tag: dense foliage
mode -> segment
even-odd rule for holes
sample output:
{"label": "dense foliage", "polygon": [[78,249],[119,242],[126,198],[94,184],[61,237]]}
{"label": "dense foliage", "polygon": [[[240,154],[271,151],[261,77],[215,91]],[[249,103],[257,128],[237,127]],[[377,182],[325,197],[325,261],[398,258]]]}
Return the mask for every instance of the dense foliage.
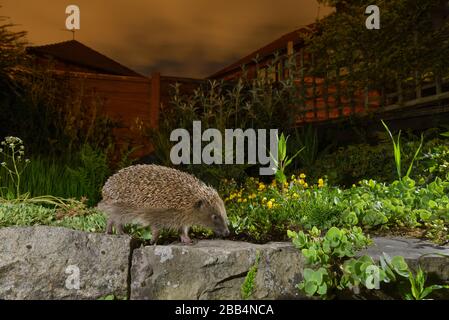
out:
{"label": "dense foliage", "polygon": [[[192,127],[193,121],[201,121],[203,131],[211,128],[218,129],[224,138],[224,130],[228,128],[238,128],[244,130],[250,128],[259,129],[286,128],[291,127],[295,120],[296,107],[300,101],[299,89],[294,81],[300,71],[292,57],[286,63],[285,68],[289,71],[286,78],[276,82],[272,79],[264,77],[259,73],[257,79],[250,79],[243,69],[243,75],[237,80],[229,82],[211,80],[204,83],[191,94],[186,94],[178,84],[174,86],[169,105],[163,107],[158,132],[151,131],[147,133],[155,144],[155,153],[160,163],[166,165],[171,165],[169,154],[173,143],[170,142],[170,134],[174,129],[181,128],[188,130],[192,138]],[[182,168],[195,174],[210,183],[217,185],[222,178],[234,178],[239,179],[246,176],[247,165],[191,165]],[[276,56],[267,67],[267,73],[275,73],[276,67],[281,61],[281,57]]]}
{"label": "dense foliage", "polygon": [[388,284],[391,286],[396,284],[399,289],[394,290],[394,296],[411,300],[421,300],[426,298],[436,290],[449,289],[447,285],[435,285],[426,286],[426,277],[420,266],[415,274],[409,267],[403,257],[399,256],[391,257],[384,253],[376,263],[371,256],[365,255],[356,258],[357,252],[371,244],[371,240],[365,236],[360,228],[345,229],[331,228],[324,234],[314,226],[308,233],[288,231],[289,236],[296,247],[300,249],[310,267],[304,269],[304,279],[296,287],[310,296],[319,296],[325,299],[333,298],[340,291],[352,291],[351,296],[359,296],[363,291],[380,289],[382,285]]}
{"label": "dense foliage", "polygon": [[[401,81],[404,87],[413,87],[424,82],[434,75],[446,76],[449,71],[449,62],[447,53],[449,48],[448,30],[449,24],[445,21],[436,22],[438,16],[447,4],[443,1],[389,0],[383,0],[374,2],[367,0],[321,0],[320,2],[337,7],[337,13],[319,21],[316,26],[317,32],[309,39],[307,47],[316,57],[316,64],[314,70],[318,75],[343,68],[350,68],[350,72],[346,76],[347,80],[358,88],[370,87],[375,88],[386,88],[394,91],[397,85],[397,81]],[[365,11],[366,7],[375,3],[381,9],[381,30],[369,30],[364,27],[366,18]]]}
{"label": "dense foliage", "polygon": [[[377,144],[357,144],[341,147],[332,152],[323,154],[309,166],[304,166],[304,170],[308,172],[309,176],[316,178],[327,176],[329,184],[349,187],[361,180],[366,179],[372,179],[378,181],[391,182],[397,179],[397,175],[391,143],[385,140]],[[442,137],[425,141],[422,150],[415,164],[415,170],[412,170],[411,175],[418,183],[427,183],[432,181],[437,177],[444,179],[449,172],[449,140]],[[415,139],[407,139],[402,144],[403,170],[410,164],[414,151],[419,147],[419,140]]]}
{"label": "dense foliage", "polygon": [[[348,189],[343,189],[326,185],[322,178],[313,185],[309,185],[304,174],[294,177],[283,186],[278,186],[275,181],[268,186],[251,177],[245,186],[229,192],[226,201],[231,226],[237,235],[258,241],[265,241],[284,237],[287,229],[310,229],[315,226],[321,229],[328,229],[333,226],[344,227],[360,226],[366,230],[376,231],[389,230],[395,231],[412,230],[419,236],[426,236],[436,241],[445,242],[449,240],[447,231],[449,226],[449,176],[444,179],[437,178],[427,185],[421,186],[416,185],[415,181],[409,178],[389,184],[377,182],[373,180],[363,180],[359,184]],[[231,183],[227,187],[229,191],[234,189]]]}

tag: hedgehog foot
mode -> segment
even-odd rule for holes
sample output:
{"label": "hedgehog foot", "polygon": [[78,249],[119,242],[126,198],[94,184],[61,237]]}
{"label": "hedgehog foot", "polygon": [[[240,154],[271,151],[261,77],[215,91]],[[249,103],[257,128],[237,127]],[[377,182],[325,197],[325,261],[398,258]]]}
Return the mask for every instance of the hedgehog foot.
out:
{"label": "hedgehog foot", "polygon": [[189,245],[193,244],[193,242],[189,237],[185,235],[181,235],[180,237],[181,241],[182,244]]}

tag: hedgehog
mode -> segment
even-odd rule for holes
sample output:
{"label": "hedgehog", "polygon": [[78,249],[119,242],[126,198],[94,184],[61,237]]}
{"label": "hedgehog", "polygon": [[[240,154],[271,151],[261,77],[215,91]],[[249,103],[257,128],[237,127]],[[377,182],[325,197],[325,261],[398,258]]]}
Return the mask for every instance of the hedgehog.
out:
{"label": "hedgehog", "polygon": [[168,229],[180,232],[181,243],[189,244],[193,243],[188,234],[190,229],[194,225],[212,229],[217,236],[224,237],[229,236],[228,220],[224,203],[215,189],[189,174],[172,168],[156,165],[133,165],[120,170],[108,179],[102,189],[102,200],[96,207],[105,213],[108,218],[106,233],[111,234],[114,226],[118,234],[124,234],[123,226],[131,222],[145,227],[150,226],[152,235],[151,243],[156,244],[161,230]]}

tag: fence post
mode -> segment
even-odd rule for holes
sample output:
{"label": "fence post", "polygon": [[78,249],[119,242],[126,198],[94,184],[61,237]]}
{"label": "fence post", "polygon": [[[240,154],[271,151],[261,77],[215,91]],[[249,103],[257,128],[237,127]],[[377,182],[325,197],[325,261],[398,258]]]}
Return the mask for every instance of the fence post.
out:
{"label": "fence post", "polygon": [[328,76],[328,72],[326,72],[324,76],[323,89],[323,95],[325,107],[326,120],[328,120],[330,118],[329,101],[329,85],[328,80],[329,82]]}
{"label": "fence post", "polygon": [[336,71],[336,93],[335,97],[336,101],[336,105],[338,109],[338,116],[339,118],[343,116],[343,106],[341,100],[341,88],[340,68],[341,67],[337,66]]}
{"label": "fence post", "polygon": [[316,76],[315,56],[314,54],[311,55],[312,73],[313,71],[312,80],[312,86],[313,104],[313,108],[314,120],[317,120],[318,118],[317,95],[317,86],[316,82],[317,80]]}
{"label": "fence post", "polygon": [[158,127],[159,119],[159,112],[161,100],[161,83],[160,85],[161,78],[161,74],[158,72],[153,72],[151,76],[151,90],[150,113],[150,124],[151,128],[156,128]]}
{"label": "fence post", "polygon": [[302,47],[300,50],[300,71],[301,91],[301,100],[300,105],[301,111],[301,115],[305,121],[307,112],[306,111],[306,107],[307,91],[305,87],[305,65],[304,50]]}
{"label": "fence post", "polygon": [[369,88],[367,84],[364,88],[364,111],[367,112],[369,111],[369,106],[370,102],[369,95]]}

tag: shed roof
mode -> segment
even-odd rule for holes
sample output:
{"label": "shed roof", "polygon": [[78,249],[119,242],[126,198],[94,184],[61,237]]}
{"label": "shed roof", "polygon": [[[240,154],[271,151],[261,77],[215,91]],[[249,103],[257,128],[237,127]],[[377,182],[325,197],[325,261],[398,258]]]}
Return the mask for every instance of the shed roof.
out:
{"label": "shed roof", "polygon": [[234,63],[218,71],[212,75],[207,78],[217,78],[222,76],[236,69],[240,69],[242,65],[245,65],[252,62],[258,55],[262,59],[268,56],[273,55],[276,51],[280,51],[286,49],[287,43],[293,41],[294,46],[302,45],[303,41],[303,36],[310,33],[313,28],[315,24],[311,24],[307,26],[297,29],[282,36],[259,49],[253,52]]}
{"label": "shed roof", "polygon": [[137,76],[142,77],[142,75],[128,68],[108,57],[92,49],[78,41],[74,40],[67,41],[41,46],[36,46],[28,47],[27,52],[34,54],[47,56],[47,55],[64,62],[95,70],[102,73],[125,76]]}

